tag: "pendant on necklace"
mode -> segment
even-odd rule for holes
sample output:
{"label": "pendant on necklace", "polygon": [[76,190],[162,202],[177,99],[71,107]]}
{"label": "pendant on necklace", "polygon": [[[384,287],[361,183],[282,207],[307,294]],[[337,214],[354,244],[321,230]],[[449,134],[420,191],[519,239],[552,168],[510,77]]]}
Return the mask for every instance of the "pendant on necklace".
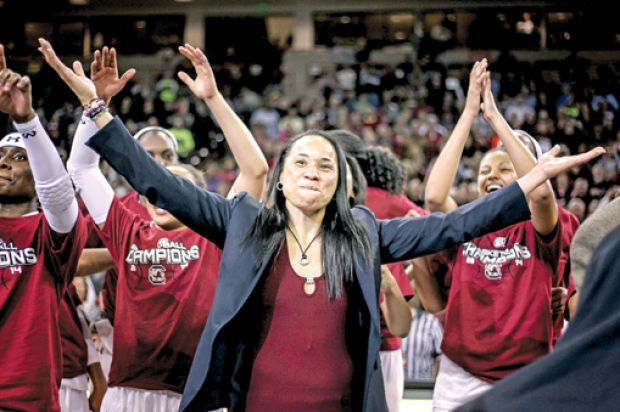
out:
{"label": "pendant on necklace", "polygon": [[300,260],[300,263],[302,266],[306,266],[310,263],[309,259],[306,254],[302,254],[302,256]]}
{"label": "pendant on necklace", "polygon": [[316,284],[314,280],[314,278],[308,277],[304,283],[303,288],[304,292],[309,296],[314,294],[316,288]]}

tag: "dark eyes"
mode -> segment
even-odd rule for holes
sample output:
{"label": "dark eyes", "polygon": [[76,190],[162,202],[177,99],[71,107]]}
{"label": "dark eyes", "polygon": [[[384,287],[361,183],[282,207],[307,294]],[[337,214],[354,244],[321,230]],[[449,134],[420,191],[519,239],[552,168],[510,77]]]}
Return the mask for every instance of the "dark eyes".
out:
{"label": "dark eyes", "polygon": [[[504,168],[500,170],[502,174],[503,173],[512,173],[513,171],[513,169]],[[489,169],[484,169],[480,171],[481,176],[482,175],[486,175],[490,173],[492,171]]]}

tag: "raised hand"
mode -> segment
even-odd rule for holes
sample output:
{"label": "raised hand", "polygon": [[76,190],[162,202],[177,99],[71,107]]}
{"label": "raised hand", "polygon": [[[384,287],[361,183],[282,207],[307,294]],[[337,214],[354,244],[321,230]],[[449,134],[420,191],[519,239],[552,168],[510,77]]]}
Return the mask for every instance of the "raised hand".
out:
{"label": "raised hand", "polygon": [[109,49],[106,45],[101,51],[97,50],[94,53],[94,59],[90,67],[91,71],[90,76],[91,81],[95,84],[97,96],[103,99],[108,103],[112,97],[119,93],[123,89],[127,83],[135,74],[136,70],[132,68],[128,70],[119,78],[116,54],[115,48]]}
{"label": "raised hand", "polygon": [[178,72],[178,77],[184,82],[197,97],[204,100],[215,96],[218,92],[217,86],[213,72],[207,58],[199,48],[195,48],[188,43],[183,46],[179,46],[179,52],[189,59],[194,67],[196,72],[196,79],[192,80],[188,74],[182,71]]}
{"label": "raised hand", "polygon": [[396,281],[394,277],[389,269],[386,265],[381,265],[381,283],[380,287],[381,291],[385,294],[393,293],[400,290]]}
{"label": "raised hand", "polygon": [[31,86],[31,82],[28,76],[22,76],[12,71],[7,68],[3,45],[0,44],[0,111],[12,117],[16,122],[21,123],[27,122],[35,116],[35,113],[32,105]]}
{"label": "raised hand", "polygon": [[73,71],[64,65],[57,56],[50,43],[43,38],[39,38],[40,47],[38,49],[42,54],[45,60],[57,73],[61,78],[71,89],[75,94],[83,106],[87,105],[92,100],[97,97],[96,88],[92,81],[86,77],[81,63],[76,60],[73,64]]}
{"label": "raised hand", "polygon": [[1,43],[0,45],[0,71],[1,71],[7,68],[6,61],[4,53],[4,47]]}
{"label": "raised hand", "polygon": [[495,102],[493,94],[491,89],[490,72],[485,72],[482,78],[482,91],[483,103],[481,104],[481,108],[483,112],[483,116],[486,121],[490,121],[493,117],[500,114]]}
{"label": "raised hand", "polygon": [[593,159],[605,153],[605,149],[601,147],[597,147],[585,153],[571,156],[557,157],[560,152],[560,146],[556,145],[539,159],[536,167],[540,170],[546,179],[550,179],[571,168],[588,162]]}
{"label": "raised hand", "polygon": [[484,77],[488,63],[486,59],[481,60],[476,62],[471,70],[468,90],[465,107],[465,111],[473,116],[477,116],[480,111],[480,102],[482,87],[482,81]]}

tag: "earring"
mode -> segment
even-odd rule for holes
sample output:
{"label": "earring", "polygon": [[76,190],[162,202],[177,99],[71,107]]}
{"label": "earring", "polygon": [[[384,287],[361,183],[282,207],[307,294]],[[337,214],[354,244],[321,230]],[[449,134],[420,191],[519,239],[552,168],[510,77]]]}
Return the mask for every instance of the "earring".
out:
{"label": "earring", "polygon": [[279,181],[276,185],[276,189],[279,191],[282,191],[283,187],[282,183],[280,182]]}

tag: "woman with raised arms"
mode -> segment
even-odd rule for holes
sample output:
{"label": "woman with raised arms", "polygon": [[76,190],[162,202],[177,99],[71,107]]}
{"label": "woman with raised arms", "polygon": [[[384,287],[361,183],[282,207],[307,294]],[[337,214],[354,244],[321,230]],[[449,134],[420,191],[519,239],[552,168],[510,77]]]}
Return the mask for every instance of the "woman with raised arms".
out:
{"label": "woman with raised arms", "polygon": [[[178,409],[182,393],[201,333],[208,316],[215,292],[221,251],[216,245],[191,230],[166,211],[144,200],[150,219],[146,220],[130,209],[117,197],[99,169],[99,156],[84,144],[98,130],[93,120],[101,116],[101,107],[94,101],[92,105],[85,110],[74,140],[68,166],[72,178],[99,231],[99,235],[115,260],[118,271],[116,294],[113,354],[109,379],[109,387],[102,404],[101,411],[127,411],[164,412]],[[241,170],[232,190],[247,191],[258,197],[263,191],[267,169],[267,163],[249,131],[219,94],[210,65],[203,54],[189,46],[180,49],[181,53],[191,61],[197,74],[195,81],[185,74],[180,75],[196,96],[204,100],[222,128]],[[203,176],[193,167],[186,165],[169,165],[168,170],[204,188]],[[54,53],[49,43],[42,43],[46,53]]]}

